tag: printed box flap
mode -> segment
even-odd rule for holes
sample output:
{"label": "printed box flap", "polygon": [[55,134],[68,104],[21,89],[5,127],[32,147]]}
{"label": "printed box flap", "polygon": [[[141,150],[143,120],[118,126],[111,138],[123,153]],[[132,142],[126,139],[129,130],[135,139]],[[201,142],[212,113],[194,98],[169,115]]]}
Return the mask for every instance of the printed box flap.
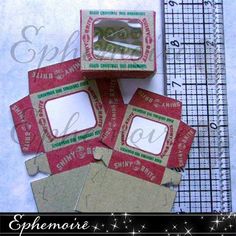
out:
{"label": "printed box flap", "polygon": [[36,69],[28,72],[29,90],[29,94],[35,93],[46,90],[61,86],[79,81],[80,80],[84,79],[81,72],[80,67],[80,58],[76,58],[78,59],[73,59],[65,62],[59,63],[41,68]]}
{"label": "printed box flap", "polygon": [[30,159],[25,162],[28,173],[31,176],[37,175],[40,172],[48,174],[55,174],[70,170],[76,167],[79,167],[87,165],[91,162],[94,162],[93,154],[95,147],[104,147],[104,145],[100,142],[99,138],[94,138],[93,140],[85,141],[81,143],[74,144],[67,147],[56,150],[50,151],[46,153],[42,154]]}
{"label": "printed box flap", "polygon": [[16,132],[17,133],[19,142],[22,152],[34,153],[36,149],[37,151],[38,152],[43,152],[44,148],[42,144],[41,136],[37,123],[35,116],[34,108],[33,108],[31,100],[29,96],[27,96],[14,104],[10,106],[11,111]]}
{"label": "printed box flap", "polygon": [[175,186],[180,184],[181,178],[181,174],[175,171],[162,166],[157,164],[153,165],[153,164],[145,160],[139,159],[133,156],[126,154],[121,153],[110,149],[100,147],[95,149],[94,158],[97,160],[103,161],[104,165],[110,169],[136,177],[155,184],[162,185],[171,185]]}
{"label": "printed box flap", "polygon": [[177,119],[181,119],[182,111],[182,104],[181,102],[171,98],[157,94],[154,93],[143,89],[137,89],[137,90],[129,103],[129,105],[131,105],[143,108],[147,110],[153,111],[153,112],[168,116]]}

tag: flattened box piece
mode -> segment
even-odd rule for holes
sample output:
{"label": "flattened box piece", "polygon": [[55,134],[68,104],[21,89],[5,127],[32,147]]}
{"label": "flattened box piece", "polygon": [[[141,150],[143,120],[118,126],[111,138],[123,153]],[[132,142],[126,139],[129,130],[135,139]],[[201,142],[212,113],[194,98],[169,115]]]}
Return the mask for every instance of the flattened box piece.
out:
{"label": "flattened box piece", "polygon": [[181,178],[181,174],[175,171],[157,164],[154,164],[146,160],[139,159],[131,155],[125,154],[105,148],[99,147],[95,151],[94,156],[96,160],[102,160],[108,168],[128,175],[143,179],[144,180],[158,185],[162,185],[175,186],[180,184]]}
{"label": "flattened box piece", "polygon": [[89,166],[85,166],[68,171],[54,175],[32,182],[31,185],[37,207],[39,212],[74,212],[74,207],[79,195],[81,191],[86,177],[88,173]]}
{"label": "flattened box piece", "polygon": [[157,164],[164,167],[173,168],[184,167],[195,135],[195,130],[190,127],[181,121],[180,122],[181,117],[182,105],[179,101],[152,93],[142,89],[138,89],[132,99],[128,106],[123,105],[119,106],[112,106],[111,110],[108,113],[102,130],[101,139],[104,144],[113,149],[123,154],[131,155],[141,160],[146,160],[154,165]]}
{"label": "flattened box piece", "polygon": [[154,11],[135,11],[113,10],[81,10],[81,69],[84,75],[88,78],[145,78],[153,74],[156,70],[156,45],[155,26],[156,16]]}
{"label": "flattened box piece", "polygon": [[[80,59],[76,59],[70,61],[39,69],[29,72],[29,79],[30,95],[24,98],[11,106],[11,109],[16,130],[22,151],[26,153],[46,153],[31,160],[27,161],[27,169],[32,176],[40,171],[52,174],[57,173],[91,163],[89,162],[93,160],[93,148],[97,146],[103,146],[99,140],[100,133],[105,119],[105,112],[109,109],[110,105],[115,104],[123,103],[117,80],[102,81],[84,80],[79,69],[80,65]],[[90,113],[91,117],[86,117],[86,112]],[[64,124],[63,127],[58,125]],[[59,80],[58,76],[60,71]]]}
{"label": "flattened box piece", "polygon": [[98,148],[96,151],[96,158],[103,160],[96,163],[90,164],[89,172],[82,191],[78,199],[75,210],[81,212],[170,212],[175,198],[176,192],[166,187],[162,186],[143,180],[137,178],[111,169],[108,166],[112,155],[112,150]]}

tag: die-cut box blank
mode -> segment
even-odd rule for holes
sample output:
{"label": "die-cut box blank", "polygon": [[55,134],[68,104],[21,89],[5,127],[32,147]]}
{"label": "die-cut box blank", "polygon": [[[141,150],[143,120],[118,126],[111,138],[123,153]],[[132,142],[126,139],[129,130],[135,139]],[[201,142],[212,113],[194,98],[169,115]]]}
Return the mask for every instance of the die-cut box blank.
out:
{"label": "die-cut box blank", "polygon": [[89,169],[89,173],[77,203],[76,210],[86,212],[111,212],[129,211],[134,212],[170,212],[174,202],[176,192],[168,187],[179,184],[181,179],[181,174],[171,169],[185,166],[195,132],[192,128],[180,121],[182,108],[182,104],[178,101],[143,90],[139,88],[128,105],[112,106],[108,113],[102,130],[101,139],[104,144],[111,148],[96,148],[95,157],[100,162],[91,164]]}
{"label": "die-cut box blank", "polygon": [[97,146],[104,146],[99,140],[100,135],[107,111],[111,104],[116,104],[123,103],[122,97],[116,80],[101,81],[87,80],[83,78],[80,69],[80,59],[76,59],[61,63],[29,72],[29,79],[30,95],[11,105],[11,109],[21,149],[26,153],[45,153],[27,162],[27,166],[30,174],[33,175],[40,171],[52,174],[61,172],[89,164],[93,159],[92,150]]}

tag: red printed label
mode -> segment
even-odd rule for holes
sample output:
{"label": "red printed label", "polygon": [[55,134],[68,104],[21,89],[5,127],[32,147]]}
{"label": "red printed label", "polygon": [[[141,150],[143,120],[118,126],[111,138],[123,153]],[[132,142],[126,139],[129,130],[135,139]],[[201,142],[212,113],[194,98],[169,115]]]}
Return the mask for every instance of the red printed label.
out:
{"label": "red printed label", "polygon": [[158,165],[153,165],[153,163],[133,157],[133,156],[128,155],[114,151],[111,160],[108,167],[114,170],[128,174],[147,181],[152,182],[159,185],[161,184],[165,170],[165,167]]}

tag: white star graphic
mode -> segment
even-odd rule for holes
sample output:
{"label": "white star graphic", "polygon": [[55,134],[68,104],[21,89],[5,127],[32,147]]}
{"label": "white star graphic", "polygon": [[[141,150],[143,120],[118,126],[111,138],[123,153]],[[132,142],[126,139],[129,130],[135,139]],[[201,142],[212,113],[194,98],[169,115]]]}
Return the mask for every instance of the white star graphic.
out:
{"label": "white star graphic", "polygon": [[141,225],[141,228],[144,229],[145,229],[145,225]]}
{"label": "white star graphic", "polygon": [[117,225],[116,221],[115,223],[110,225],[113,227],[113,231],[117,228],[119,228]]}
{"label": "white star graphic", "polygon": [[185,228],[186,232],[185,235],[193,235],[191,233],[192,229],[189,229]]}
{"label": "white star graphic", "polygon": [[210,227],[211,232],[214,231],[214,227]]}
{"label": "white star graphic", "polygon": [[216,227],[218,227],[220,223],[221,223],[223,222],[219,220],[218,216],[217,216],[215,221],[211,221],[216,224]]}
{"label": "white star graphic", "polygon": [[97,224],[94,226],[91,227],[94,229],[94,232],[101,229],[98,228],[98,224]]}

